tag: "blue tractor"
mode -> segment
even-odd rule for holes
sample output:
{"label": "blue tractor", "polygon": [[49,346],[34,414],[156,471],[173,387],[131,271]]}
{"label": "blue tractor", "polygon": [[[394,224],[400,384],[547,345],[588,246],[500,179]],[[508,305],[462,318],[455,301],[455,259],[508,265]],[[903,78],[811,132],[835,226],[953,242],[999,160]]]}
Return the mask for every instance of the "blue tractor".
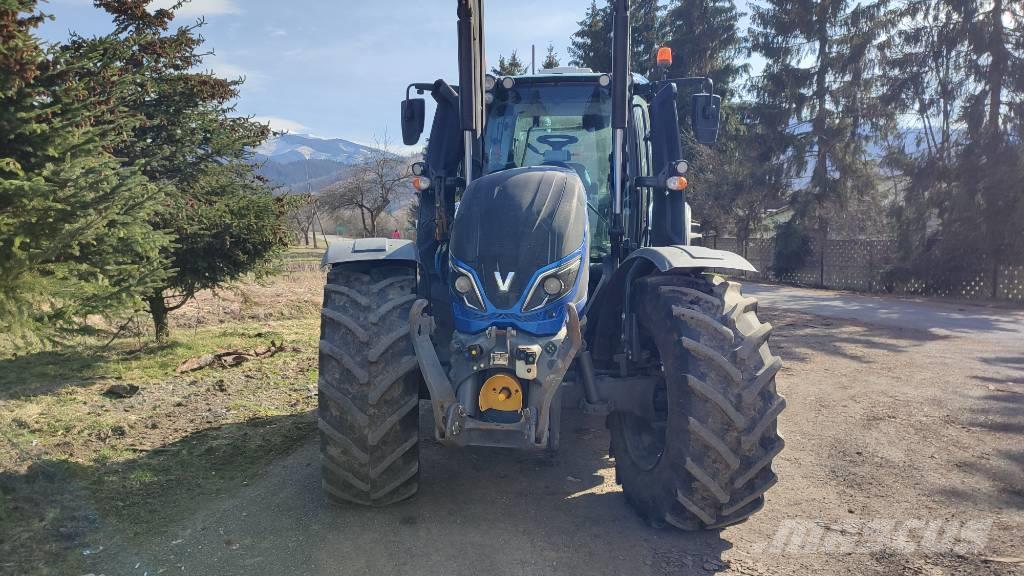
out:
{"label": "blue tractor", "polygon": [[424,162],[412,166],[420,199],[416,240],[362,239],[333,244],[324,258],[329,268],[322,317],[319,364],[319,423],[324,491],[330,500],[376,506],[408,499],[418,491],[419,400],[431,401],[435,438],[442,444],[557,450],[563,404],[606,417],[618,481],[628,501],[650,522],[693,531],[740,522],[763,506],[765,491],[777,481],[770,464],[784,446],[775,422],[786,404],[774,385],[781,361],[768,350],[771,325],[758,321],[756,299],[742,297],[739,285],[714,274],[714,270],[754,270],[739,255],[695,245],[685,193],[688,163],[681,141],[677,99],[680,87],[703,90],[690,99],[692,130],[697,141],[710,145],[717,137],[720,101],[706,78],[647,80],[630,72],[629,0],[614,3],[612,70],[556,69],[534,75],[495,77],[484,74],[482,0],[458,0],[459,86],[442,81],[410,85],[401,106],[404,144],[416,144],[424,128],[425,101],[409,93],[429,94],[436,103]]}

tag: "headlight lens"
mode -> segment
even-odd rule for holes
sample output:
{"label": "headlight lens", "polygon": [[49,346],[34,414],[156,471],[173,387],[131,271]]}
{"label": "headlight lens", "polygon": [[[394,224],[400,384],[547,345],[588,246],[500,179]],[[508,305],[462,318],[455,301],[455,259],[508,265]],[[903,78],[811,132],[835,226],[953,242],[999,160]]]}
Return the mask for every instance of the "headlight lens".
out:
{"label": "headlight lens", "polygon": [[547,272],[540,276],[530,289],[523,310],[525,312],[536,310],[568,294],[575,284],[581,263],[582,258],[578,257],[572,261],[558,268]]}
{"label": "headlight lens", "polygon": [[561,280],[556,276],[548,276],[543,282],[542,286],[545,293],[550,296],[558,296],[562,291],[564,286]]}
{"label": "headlight lens", "polygon": [[473,309],[480,311],[484,311],[484,307],[479,289],[471,274],[466,270],[452,263],[450,264],[451,274],[451,287],[456,296],[462,299],[464,304]]}
{"label": "headlight lens", "polygon": [[469,293],[473,289],[473,285],[472,281],[469,276],[459,274],[456,278],[454,284],[455,290],[460,294],[465,294]]}

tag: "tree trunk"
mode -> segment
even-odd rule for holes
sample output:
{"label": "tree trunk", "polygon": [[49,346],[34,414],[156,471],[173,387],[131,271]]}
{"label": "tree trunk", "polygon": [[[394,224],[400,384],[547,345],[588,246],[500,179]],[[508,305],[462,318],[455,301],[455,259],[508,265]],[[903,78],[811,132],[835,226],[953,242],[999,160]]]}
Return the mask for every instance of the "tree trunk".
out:
{"label": "tree trunk", "polygon": [[1000,255],[997,253],[993,255],[993,262],[991,280],[991,300],[997,300],[999,295],[1000,274],[1000,264],[1001,260]]}
{"label": "tree trunk", "polygon": [[158,343],[162,343],[166,341],[169,336],[168,311],[165,300],[162,294],[158,293],[149,297],[147,301],[153,322],[155,333],[155,337]]}
{"label": "tree trunk", "polygon": [[366,211],[362,206],[359,209],[360,214],[361,222],[364,232],[364,237],[372,237],[370,228],[367,223]]}
{"label": "tree trunk", "polygon": [[989,129],[991,134],[999,134],[1001,122],[1001,115],[1002,97],[1005,69],[1009,58],[1003,22],[1003,0],[994,0],[991,13],[990,62],[988,79],[989,85]]}
{"label": "tree trunk", "polygon": [[820,8],[821,12],[818,16],[817,29],[817,62],[818,66],[815,77],[814,96],[817,108],[814,120],[812,125],[816,144],[816,161],[812,176],[811,186],[817,188],[816,195],[820,205],[830,194],[828,176],[828,157],[829,143],[826,136],[828,129],[828,76],[830,64],[829,57],[829,39],[827,19],[828,10],[827,3],[821,3]]}
{"label": "tree trunk", "polygon": [[821,288],[825,288],[825,254],[828,238],[828,228],[827,223],[823,223],[820,231],[819,258],[819,284]]}

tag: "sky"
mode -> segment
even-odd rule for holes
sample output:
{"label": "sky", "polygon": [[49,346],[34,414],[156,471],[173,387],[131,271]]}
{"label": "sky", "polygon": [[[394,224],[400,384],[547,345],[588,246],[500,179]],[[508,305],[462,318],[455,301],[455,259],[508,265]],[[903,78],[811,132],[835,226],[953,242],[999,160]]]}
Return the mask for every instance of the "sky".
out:
{"label": "sky", "polygon": [[[430,82],[442,77],[454,84],[457,80],[456,0],[193,0],[178,12],[175,25],[187,25],[202,17],[206,23],[201,31],[212,54],[204,66],[222,77],[246,77],[237,104],[238,112],[271,124],[276,129],[372,144],[387,136],[394,148],[400,148],[399,104],[410,82]],[[485,5],[485,28],[488,63],[496,63],[499,54],[509,55],[514,48],[522,59],[529,60],[531,43],[536,45],[538,66],[549,43],[553,43],[564,65],[568,61],[566,46],[591,0],[488,0]],[[89,0],[49,0],[40,7],[56,19],[42,26],[38,35],[46,41],[63,41],[71,30],[86,36],[109,33],[111,20]],[[155,0],[153,6],[168,7],[174,0]]]}

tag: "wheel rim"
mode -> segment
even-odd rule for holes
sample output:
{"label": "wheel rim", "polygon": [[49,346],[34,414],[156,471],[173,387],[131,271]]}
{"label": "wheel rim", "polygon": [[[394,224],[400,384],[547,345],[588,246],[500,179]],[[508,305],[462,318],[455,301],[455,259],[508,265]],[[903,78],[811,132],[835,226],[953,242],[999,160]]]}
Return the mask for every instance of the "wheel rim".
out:
{"label": "wheel rim", "polygon": [[663,377],[654,390],[653,399],[655,416],[653,420],[642,418],[633,414],[624,414],[620,415],[625,443],[630,459],[641,469],[648,471],[656,467],[665,451],[667,424],[667,390]]}

